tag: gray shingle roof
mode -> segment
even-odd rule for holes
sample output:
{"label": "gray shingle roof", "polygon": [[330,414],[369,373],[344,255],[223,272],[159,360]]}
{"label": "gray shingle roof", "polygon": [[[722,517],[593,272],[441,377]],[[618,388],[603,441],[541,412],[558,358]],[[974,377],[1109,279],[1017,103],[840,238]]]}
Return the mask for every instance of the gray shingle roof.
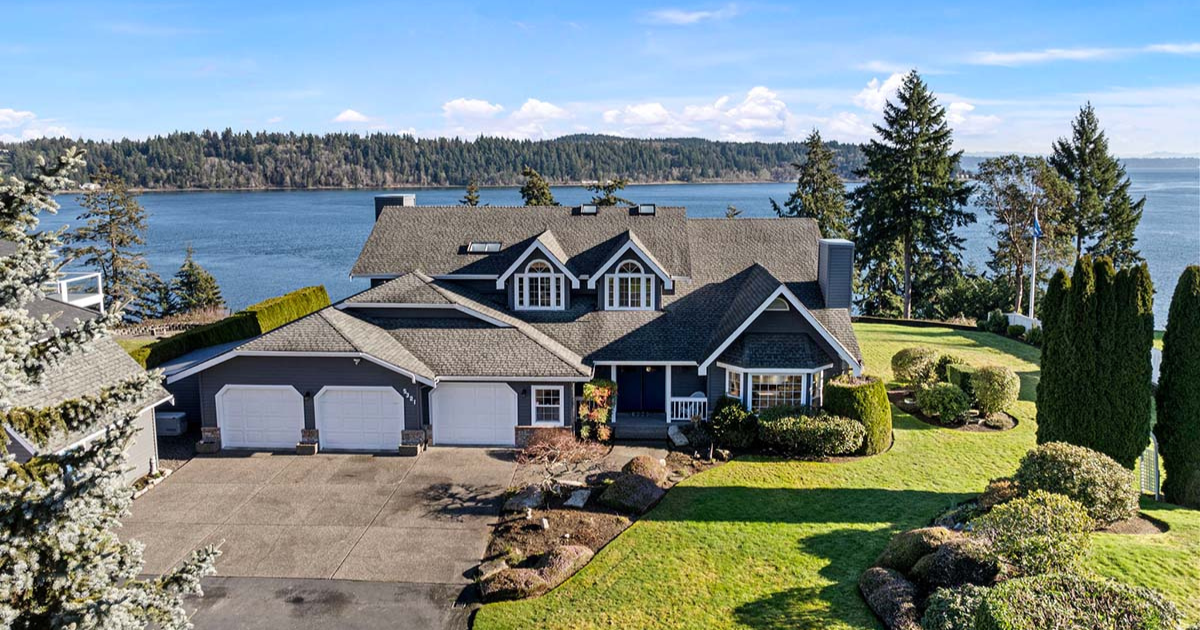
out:
{"label": "gray shingle roof", "polygon": [[[540,207],[388,206],[383,209],[351,272],[358,276],[402,274],[419,268],[432,275],[461,274],[502,274],[539,234],[550,231],[559,244],[568,267],[574,275],[591,274],[614,250],[614,245],[632,229],[672,276],[690,276],[691,269],[686,210],[680,207],[658,207],[655,215],[639,215],[630,207],[604,207],[595,215],[581,215],[572,207]],[[472,241],[501,241],[502,251],[492,254],[467,254],[466,247]]]}
{"label": "gray shingle roof", "polygon": [[53,298],[43,298],[34,300],[25,306],[25,311],[31,316],[39,319],[44,315],[49,315],[55,326],[64,330],[74,328],[77,322],[89,321],[97,318],[101,315],[97,311],[72,305]]}
{"label": "gray shingle roof", "polygon": [[451,376],[569,377],[580,376],[574,367],[531,339],[516,328],[498,328],[491,324],[474,318],[442,319],[392,318],[370,320],[427,363],[440,377]]}
{"label": "gray shingle roof", "polygon": [[718,361],[745,368],[806,369],[818,368],[828,364],[829,359],[808,334],[774,333],[746,333],[736,340],[719,356]]}
{"label": "gray shingle roof", "polygon": [[[40,383],[31,389],[15,393],[12,397],[14,406],[44,408],[87,395],[95,395],[105,389],[143,372],[142,367],[135,361],[111,338],[103,338],[78,351],[64,357],[44,373]],[[171,395],[159,386],[151,387],[141,399],[123,408],[123,412],[135,412]],[[45,451],[54,451],[71,444],[95,432],[100,426],[94,426],[82,431],[56,437],[48,444],[41,448]]]}
{"label": "gray shingle roof", "polygon": [[359,303],[418,304],[451,304],[451,302],[416,275],[407,273],[399,278],[389,281],[345,299],[344,302]]}

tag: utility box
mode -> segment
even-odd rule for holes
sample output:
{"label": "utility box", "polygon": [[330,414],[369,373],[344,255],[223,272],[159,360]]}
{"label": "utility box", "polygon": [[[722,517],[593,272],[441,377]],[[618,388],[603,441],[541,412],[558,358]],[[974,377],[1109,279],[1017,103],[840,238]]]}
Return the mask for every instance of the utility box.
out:
{"label": "utility box", "polygon": [[155,415],[157,435],[164,436],[176,436],[183,435],[187,429],[187,420],[186,413],[181,411],[157,411]]}

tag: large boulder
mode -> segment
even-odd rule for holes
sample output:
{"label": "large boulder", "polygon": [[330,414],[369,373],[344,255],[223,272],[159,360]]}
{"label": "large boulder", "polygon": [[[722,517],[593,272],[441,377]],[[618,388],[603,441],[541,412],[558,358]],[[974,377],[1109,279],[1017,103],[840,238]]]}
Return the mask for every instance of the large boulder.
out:
{"label": "large boulder", "polygon": [[920,630],[919,620],[920,616],[916,605],[917,591],[915,586],[897,571],[873,566],[861,576],[859,583],[860,589],[869,606],[889,630]]}
{"label": "large boulder", "polygon": [[642,514],[657,502],[663,495],[665,491],[650,479],[641,475],[622,473],[604,491],[599,498],[601,504],[619,511],[635,514]]}
{"label": "large boulder", "polygon": [[542,594],[550,588],[538,570],[530,568],[509,568],[500,571],[480,581],[479,585],[481,594],[484,601],[495,601],[527,598]]}
{"label": "large boulder", "polygon": [[535,566],[550,589],[556,587],[580,569],[590,561],[594,554],[588,547],[577,545],[565,545],[553,549],[541,557]]}
{"label": "large boulder", "polygon": [[909,574],[913,581],[930,591],[936,588],[949,588],[964,585],[989,586],[994,582],[1000,571],[1000,567],[985,545],[976,540],[965,538],[946,541],[933,552],[923,557],[914,564]]}
{"label": "large boulder", "polygon": [[939,547],[946,542],[960,537],[958,533],[943,527],[927,527],[898,533],[890,541],[876,561],[875,566],[891,569],[907,574],[920,559],[934,552]]}
{"label": "large boulder", "polygon": [[662,484],[667,478],[668,472],[664,464],[660,460],[648,455],[638,455],[633,458],[622,467],[622,472],[638,475],[645,477],[657,484]]}
{"label": "large boulder", "polygon": [[503,512],[523,512],[527,509],[539,509],[545,502],[545,491],[540,485],[529,485],[519,491],[507,499],[503,506]]}

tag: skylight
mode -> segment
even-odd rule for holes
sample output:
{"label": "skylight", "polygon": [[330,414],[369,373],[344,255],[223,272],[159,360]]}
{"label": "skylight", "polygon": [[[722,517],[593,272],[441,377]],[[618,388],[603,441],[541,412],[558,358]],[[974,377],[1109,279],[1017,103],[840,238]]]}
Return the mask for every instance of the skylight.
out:
{"label": "skylight", "polygon": [[494,253],[500,251],[502,243],[494,241],[471,241],[467,249],[468,253]]}

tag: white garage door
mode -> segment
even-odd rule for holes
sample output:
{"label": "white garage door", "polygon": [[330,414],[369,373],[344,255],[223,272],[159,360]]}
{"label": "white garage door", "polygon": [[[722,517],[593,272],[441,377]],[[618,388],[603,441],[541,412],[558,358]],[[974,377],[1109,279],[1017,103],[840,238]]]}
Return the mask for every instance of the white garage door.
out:
{"label": "white garage door", "polygon": [[364,450],[396,450],[400,443],[404,422],[404,411],[403,400],[398,392],[390,387],[325,387],[315,398],[316,425],[319,431],[319,441],[323,449]]}
{"label": "white garage door", "polygon": [[485,445],[514,445],[517,420],[517,395],[508,385],[499,384],[441,383],[431,394],[431,420],[433,431],[433,443],[438,444]]}
{"label": "white garage door", "polygon": [[300,440],[304,422],[303,397],[297,390],[289,386],[227,385],[216,395],[218,425],[220,429],[222,446],[232,448],[294,448]]}

